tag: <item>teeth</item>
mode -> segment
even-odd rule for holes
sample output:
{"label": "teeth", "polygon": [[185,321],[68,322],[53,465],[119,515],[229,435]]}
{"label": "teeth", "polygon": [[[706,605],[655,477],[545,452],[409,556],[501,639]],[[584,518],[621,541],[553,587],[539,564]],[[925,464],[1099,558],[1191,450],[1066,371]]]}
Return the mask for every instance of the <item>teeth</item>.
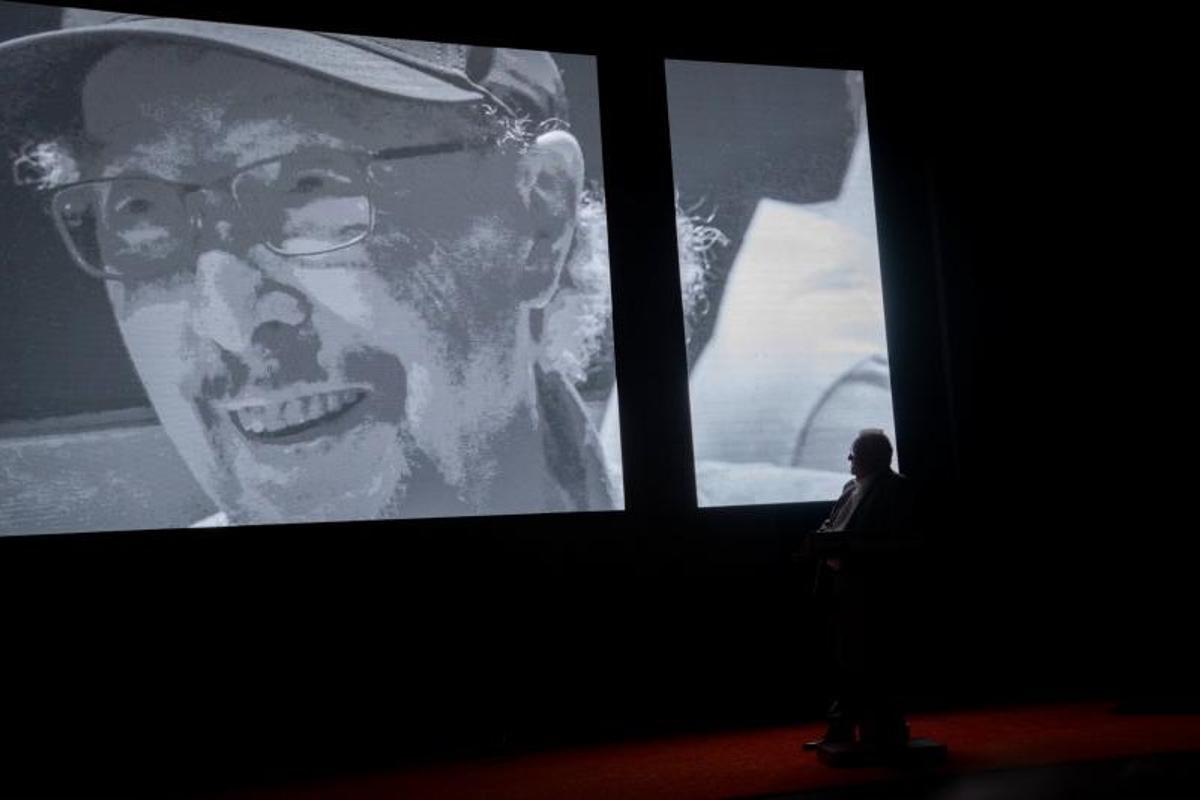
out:
{"label": "teeth", "polygon": [[362,394],[357,390],[343,390],[312,395],[285,401],[279,404],[246,406],[231,412],[239,424],[245,431],[255,434],[274,434],[315,421],[338,412],[357,401]]}
{"label": "teeth", "polygon": [[292,400],[284,403],[281,411],[280,416],[288,426],[294,426],[302,424],[305,420],[301,408],[301,404],[299,400]]}
{"label": "teeth", "polygon": [[248,430],[255,433],[261,433],[265,431],[265,408],[260,406],[250,408],[241,413],[241,419],[243,426]]}

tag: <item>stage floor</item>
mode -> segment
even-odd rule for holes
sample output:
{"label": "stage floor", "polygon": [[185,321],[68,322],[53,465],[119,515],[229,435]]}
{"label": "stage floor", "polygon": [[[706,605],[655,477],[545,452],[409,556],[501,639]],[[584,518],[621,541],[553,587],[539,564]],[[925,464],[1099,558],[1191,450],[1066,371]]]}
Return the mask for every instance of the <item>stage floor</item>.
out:
{"label": "stage floor", "polygon": [[353,798],[359,800],[390,798],[570,798],[574,800],[660,798],[814,798],[936,797],[945,800],[965,798],[1150,797],[1200,797],[1200,714],[1114,714],[1115,703],[1096,702],[963,710],[910,716],[913,737],[931,738],[949,745],[949,760],[943,767],[917,773],[878,768],[838,769],[819,764],[815,753],[803,753],[800,744],[821,734],[822,724],[810,724],[620,743],[441,764],[310,782],[222,793],[223,798]]}

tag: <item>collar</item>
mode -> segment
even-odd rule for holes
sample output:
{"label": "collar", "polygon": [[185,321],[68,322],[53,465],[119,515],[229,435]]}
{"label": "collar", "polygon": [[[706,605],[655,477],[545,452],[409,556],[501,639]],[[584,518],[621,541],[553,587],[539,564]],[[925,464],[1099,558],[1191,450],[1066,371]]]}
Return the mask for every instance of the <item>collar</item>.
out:
{"label": "collar", "polygon": [[569,510],[610,510],[615,508],[614,493],[597,431],[586,414],[583,402],[574,388],[560,372],[544,369],[535,362],[534,371],[538,412],[538,423],[541,430],[548,471],[569,500]]}

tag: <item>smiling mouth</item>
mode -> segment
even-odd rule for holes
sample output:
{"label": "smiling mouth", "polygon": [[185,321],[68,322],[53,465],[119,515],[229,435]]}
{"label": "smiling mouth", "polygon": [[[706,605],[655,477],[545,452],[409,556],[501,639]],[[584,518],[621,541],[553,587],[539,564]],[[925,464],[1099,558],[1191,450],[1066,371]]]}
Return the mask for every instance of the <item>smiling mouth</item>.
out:
{"label": "smiling mouth", "polygon": [[355,407],[368,395],[363,389],[345,389],[305,395],[278,402],[243,405],[229,410],[228,414],[238,429],[249,439],[264,441],[280,440],[308,432],[342,417]]}

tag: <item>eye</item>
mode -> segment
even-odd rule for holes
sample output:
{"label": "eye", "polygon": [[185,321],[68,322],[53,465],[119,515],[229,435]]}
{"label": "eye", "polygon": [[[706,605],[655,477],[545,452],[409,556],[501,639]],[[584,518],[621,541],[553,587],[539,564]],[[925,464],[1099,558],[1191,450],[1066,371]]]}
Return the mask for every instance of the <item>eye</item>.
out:
{"label": "eye", "polygon": [[116,211],[120,213],[134,215],[144,215],[150,212],[153,207],[152,201],[144,197],[128,197],[119,201],[116,205]]}
{"label": "eye", "polygon": [[81,205],[77,206],[74,204],[64,204],[60,212],[60,218],[67,227],[71,229],[80,229],[91,222],[91,209]]}
{"label": "eye", "polygon": [[324,184],[324,180],[321,176],[313,175],[307,175],[298,178],[295,182],[291,190],[292,193],[305,194],[310,194],[320,189]]}
{"label": "eye", "polygon": [[350,178],[330,169],[313,169],[298,175],[293,179],[291,188],[287,192],[291,194],[309,195],[333,189],[340,185],[345,185],[351,183]]}

